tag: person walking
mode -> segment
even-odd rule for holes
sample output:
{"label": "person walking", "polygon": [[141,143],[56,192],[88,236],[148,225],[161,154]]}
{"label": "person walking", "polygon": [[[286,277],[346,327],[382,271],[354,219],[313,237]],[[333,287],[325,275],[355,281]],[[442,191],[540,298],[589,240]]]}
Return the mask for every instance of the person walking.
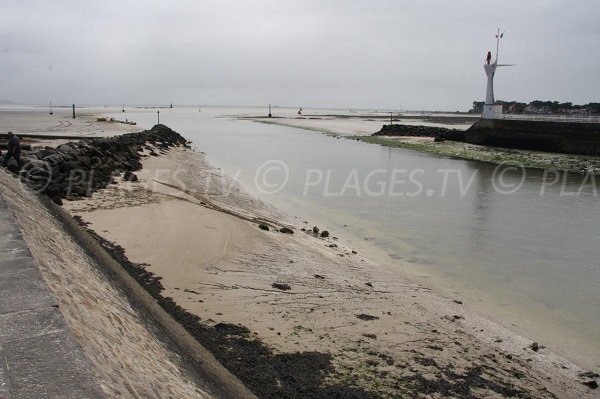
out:
{"label": "person walking", "polygon": [[6,167],[8,162],[11,157],[14,158],[17,163],[18,169],[20,170],[22,165],[21,164],[20,156],[21,152],[21,145],[18,137],[10,130],[7,135],[8,137],[7,151],[6,155],[4,159],[3,166]]}

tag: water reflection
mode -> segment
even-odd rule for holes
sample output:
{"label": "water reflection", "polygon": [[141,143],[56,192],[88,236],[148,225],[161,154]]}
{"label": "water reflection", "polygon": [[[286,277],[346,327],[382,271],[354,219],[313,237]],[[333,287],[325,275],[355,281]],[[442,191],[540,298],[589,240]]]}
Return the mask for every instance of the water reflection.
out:
{"label": "water reflection", "polygon": [[490,179],[484,177],[476,180],[477,185],[474,192],[474,209],[473,216],[474,220],[470,238],[471,246],[471,250],[476,250],[477,243],[482,236],[487,231],[489,231],[489,222],[490,216],[489,214],[493,199],[491,193],[493,189]]}

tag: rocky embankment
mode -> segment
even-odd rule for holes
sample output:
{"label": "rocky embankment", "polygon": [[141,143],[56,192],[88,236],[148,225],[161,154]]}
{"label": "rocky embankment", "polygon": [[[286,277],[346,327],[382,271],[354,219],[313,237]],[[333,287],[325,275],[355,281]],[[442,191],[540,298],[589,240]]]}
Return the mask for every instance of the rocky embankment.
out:
{"label": "rocky embankment", "polygon": [[464,131],[439,127],[425,126],[419,125],[419,126],[397,124],[393,125],[383,125],[381,130],[373,134],[373,136],[394,136],[417,137],[431,137],[442,140],[465,141],[465,136]]}
{"label": "rocky embankment", "polygon": [[89,196],[95,191],[104,188],[113,181],[115,176],[125,172],[125,179],[135,181],[136,177],[132,172],[142,168],[141,158],[143,153],[156,157],[160,151],[176,146],[188,145],[187,139],[164,125],[156,125],[152,129],[140,132],[105,138],[91,139],[84,139],[77,142],[71,142],[54,147],[46,147],[35,151],[25,152],[22,157],[23,167],[20,173],[20,179],[35,191],[48,195],[54,202],[61,204],[63,198],[73,198]]}

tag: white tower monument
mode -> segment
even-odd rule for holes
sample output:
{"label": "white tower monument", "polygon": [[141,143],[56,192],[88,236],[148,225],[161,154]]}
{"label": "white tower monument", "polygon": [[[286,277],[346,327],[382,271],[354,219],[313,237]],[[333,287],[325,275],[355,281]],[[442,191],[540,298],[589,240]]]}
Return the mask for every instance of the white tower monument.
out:
{"label": "white tower monument", "polygon": [[487,81],[486,98],[482,118],[485,119],[502,119],[502,105],[496,105],[493,90],[493,80],[497,66],[513,66],[510,64],[498,64],[498,58],[499,42],[504,33],[500,33],[500,29],[498,29],[496,37],[497,41],[497,48],[494,62],[491,64],[491,52],[488,52],[487,58],[484,67],[487,77]]}

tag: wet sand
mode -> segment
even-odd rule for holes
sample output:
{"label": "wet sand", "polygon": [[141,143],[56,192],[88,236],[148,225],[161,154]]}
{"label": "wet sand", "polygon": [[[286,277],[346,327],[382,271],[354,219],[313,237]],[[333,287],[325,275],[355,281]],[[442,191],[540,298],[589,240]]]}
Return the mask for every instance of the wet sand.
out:
{"label": "wet sand", "polygon": [[[9,131],[14,131],[17,135],[38,134],[73,136],[110,136],[143,130],[136,126],[115,122],[98,122],[97,119],[102,111],[98,108],[76,108],[76,119],[72,119],[72,112],[70,108],[56,108],[51,116],[47,110],[25,107],[17,109],[0,107],[0,133],[4,134]],[[123,120],[127,119],[127,114],[123,113]]]}
{"label": "wet sand", "polygon": [[[82,218],[100,236],[123,247],[130,262],[150,264],[145,268],[161,277],[165,297],[170,297],[189,312],[200,317],[203,325],[213,328],[238,325],[245,340],[267,346],[271,354],[265,361],[277,365],[275,354],[302,357],[300,364],[290,363],[297,374],[297,381],[275,380],[276,384],[291,391],[302,388],[352,389],[352,393],[392,398],[397,395],[422,396],[438,391],[461,397],[465,394],[487,397],[529,395],[533,397],[593,397],[591,390],[581,384],[580,369],[543,348],[533,352],[531,342],[473,313],[457,298],[444,298],[425,287],[402,279],[346,247],[333,237],[321,238],[300,229],[312,230],[312,226],[286,217],[269,206],[251,197],[210,165],[202,154],[176,149],[157,157],[148,157],[136,183],[120,182],[86,200],[65,204],[69,212]],[[280,388],[264,386],[274,382],[245,362],[241,367],[215,345],[216,356],[252,389],[267,397]],[[306,371],[318,366],[328,370],[316,380],[307,381]],[[295,232],[291,235],[276,232],[281,226],[292,226]],[[259,230],[258,221],[270,224],[270,231]],[[251,358],[258,353],[237,348]]]}
{"label": "wet sand", "polygon": [[[255,114],[247,114],[235,115],[236,118],[243,120],[252,120],[259,123],[274,124],[317,131],[333,135],[346,136],[368,136],[380,130],[383,124],[390,124],[390,114],[385,112],[369,113],[364,112],[340,113],[306,112],[302,115],[295,114],[288,109],[281,109],[276,112],[273,118]],[[410,113],[394,113],[393,122],[402,124],[444,127],[462,130],[467,129],[479,118],[470,114],[432,114],[422,115]]]}

